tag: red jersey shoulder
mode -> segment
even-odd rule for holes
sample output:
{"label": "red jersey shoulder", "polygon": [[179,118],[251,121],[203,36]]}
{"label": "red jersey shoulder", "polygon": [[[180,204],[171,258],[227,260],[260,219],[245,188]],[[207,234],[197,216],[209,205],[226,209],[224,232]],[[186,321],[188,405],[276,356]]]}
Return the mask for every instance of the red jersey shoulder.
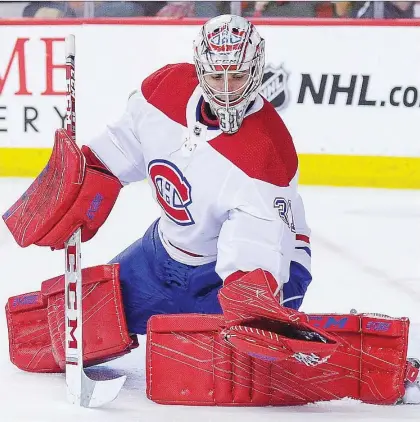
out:
{"label": "red jersey shoulder", "polygon": [[141,86],[141,90],[143,95],[148,102],[160,110],[171,119],[185,126],[187,125],[186,118],[186,106],[194,90],[198,86],[198,81],[194,65],[186,63],[181,63],[177,64],[171,64],[167,65],[153,73],[144,80]]}
{"label": "red jersey shoulder", "polygon": [[295,175],[298,167],[298,158],[292,138],[285,124],[272,105],[264,99],[264,106],[258,111],[245,118],[240,129],[236,134],[230,135],[223,134],[210,141],[210,145],[223,155],[250,177],[279,186],[287,186]]}

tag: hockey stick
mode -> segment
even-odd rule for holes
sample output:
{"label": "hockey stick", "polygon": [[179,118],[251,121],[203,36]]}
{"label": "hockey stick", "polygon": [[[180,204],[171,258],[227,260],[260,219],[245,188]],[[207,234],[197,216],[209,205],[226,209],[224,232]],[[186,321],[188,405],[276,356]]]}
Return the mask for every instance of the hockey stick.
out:
{"label": "hockey stick", "polygon": [[[126,380],[126,376],[108,380],[96,381],[89,378],[85,373],[83,367],[83,343],[82,328],[83,324],[82,311],[82,282],[81,259],[81,230],[79,227],[65,244],[65,353],[66,361],[65,370],[67,389],[67,396],[70,402],[85,407],[98,407],[115,399]],[[75,35],[69,35],[65,40],[66,52],[66,71],[67,93],[66,132],[74,139],[76,134],[75,95]]]}

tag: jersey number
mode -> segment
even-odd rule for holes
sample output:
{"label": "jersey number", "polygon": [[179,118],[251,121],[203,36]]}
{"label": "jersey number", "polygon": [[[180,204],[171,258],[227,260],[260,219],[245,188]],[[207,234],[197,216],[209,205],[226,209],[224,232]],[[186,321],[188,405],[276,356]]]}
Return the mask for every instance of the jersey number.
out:
{"label": "jersey number", "polygon": [[279,216],[290,229],[292,232],[296,232],[295,227],[292,209],[291,202],[291,201],[281,197],[276,197],[274,200],[274,208],[278,209]]}
{"label": "jersey number", "polygon": [[236,110],[228,109],[230,110],[227,110],[222,108],[217,111],[218,115],[220,128],[224,131],[230,131],[235,132],[239,129],[238,118],[238,114]]}

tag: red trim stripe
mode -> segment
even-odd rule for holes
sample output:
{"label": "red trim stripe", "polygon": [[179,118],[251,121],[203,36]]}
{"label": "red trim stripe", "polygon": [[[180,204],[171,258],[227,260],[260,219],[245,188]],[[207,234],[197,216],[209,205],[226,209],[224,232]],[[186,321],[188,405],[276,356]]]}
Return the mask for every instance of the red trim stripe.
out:
{"label": "red trim stripe", "polygon": [[171,246],[184,253],[190,256],[195,257],[203,257],[203,255],[195,254],[191,252],[189,252],[174,245],[169,241],[168,242]]}
{"label": "red trim stripe", "polygon": [[296,240],[299,240],[305,242],[309,244],[310,242],[310,240],[308,236],[300,234],[296,234]]}
{"label": "red trim stripe", "polygon": [[[75,18],[67,19],[28,19],[24,18],[0,19],[0,26],[61,26],[94,25],[155,25],[157,26],[168,25],[172,26],[177,25],[203,25],[207,19],[189,18],[181,18],[137,17],[135,18],[83,18],[79,19]],[[310,18],[306,19],[296,18],[285,19],[279,18],[251,18],[249,19],[254,25],[261,26],[340,26],[364,27],[368,26],[379,27],[396,27],[420,26],[420,18],[408,19],[357,19],[329,18]]]}

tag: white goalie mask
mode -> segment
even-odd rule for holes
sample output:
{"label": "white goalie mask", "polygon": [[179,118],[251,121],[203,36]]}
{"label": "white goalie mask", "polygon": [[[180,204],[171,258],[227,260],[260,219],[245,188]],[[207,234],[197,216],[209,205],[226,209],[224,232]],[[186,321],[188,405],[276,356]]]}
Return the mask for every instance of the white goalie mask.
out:
{"label": "white goalie mask", "polygon": [[250,22],[240,16],[232,15],[222,15],[208,21],[201,29],[199,34],[194,43],[194,60],[198,78],[205,99],[218,119],[220,128],[223,132],[232,134],[238,131],[249,105],[256,97],[260,88],[264,71],[265,56],[264,51],[264,41]]}

